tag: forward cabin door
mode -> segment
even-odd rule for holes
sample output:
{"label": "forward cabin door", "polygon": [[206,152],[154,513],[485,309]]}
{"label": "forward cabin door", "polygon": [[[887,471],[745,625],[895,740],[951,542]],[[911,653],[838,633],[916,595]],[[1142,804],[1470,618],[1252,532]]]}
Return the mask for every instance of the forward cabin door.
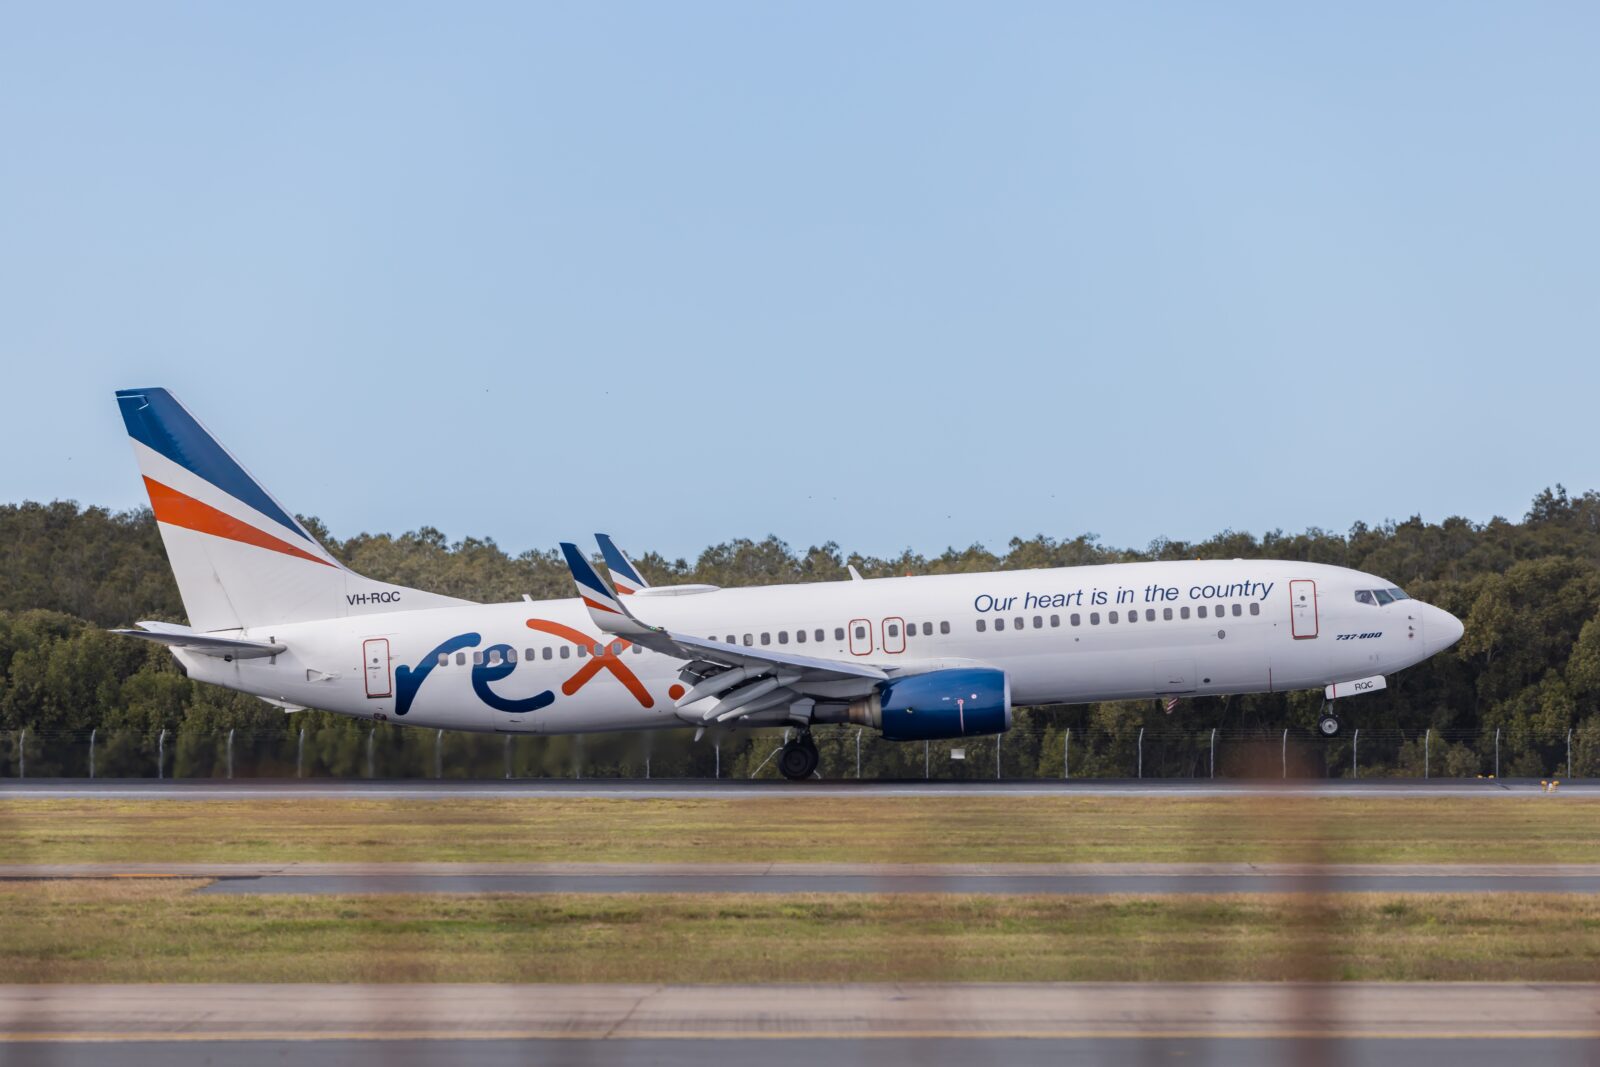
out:
{"label": "forward cabin door", "polygon": [[1315,582],[1311,580],[1291,580],[1289,584],[1292,618],[1292,637],[1297,640],[1317,638],[1319,632],[1319,623],[1317,597]]}
{"label": "forward cabin door", "polygon": [[376,638],[363,641],[363,655],[366,696],[372,699],[392,697],[390,650],[388,639]]}

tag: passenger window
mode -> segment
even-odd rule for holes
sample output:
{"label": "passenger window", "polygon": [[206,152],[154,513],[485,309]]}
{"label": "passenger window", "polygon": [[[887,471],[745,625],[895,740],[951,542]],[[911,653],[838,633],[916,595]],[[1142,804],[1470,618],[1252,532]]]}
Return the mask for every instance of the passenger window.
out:
{"label": "passenger window", "polygon": [[636,645],[632,645],[632,652],[637,655],[638,654],[642,654],[643,649],[642,646]]}
{"label": "passenger window", "polygon": [[1127,617],[1127,621],[1130,623],[1135,623],[1139,621],[1139,613],[1137,609],[1128,610]]}
{"label": "passenger window", "polygon": [[1033,616],[1033,624],[1034,628],[1043,628],[1043,616]]}
{"label": "passenger window", "polygon": [[986,622],[983,618],[976,619],[976,630],[981,633],[986,631]]}
{"label": "passenger window", "polygon": [[940,634],[950,634],[950,625],[948,621],[941,621],[940,626]]}
{"label": "passenger window", "polygon": [[473,653],[473,661],[474,665],[482,665],[484,661],[484,655],[481,651]]}
{"label": "passenger window", "polygon": [[1163,621],[1172,621],[1174,616],[1172,608],[1168,607],[1163,609]]}
{"label": "passenger window", "polygon": [[439,666],[447,666],[449,661],[449,653],[439,653],[437,658]]}
{"label": "passenger window", "polygon": [[466,661],[466,657],[464,652],[458,652],[456,655],[456,665],[464,665]]}
{"label": "passenger window", "polygon": [[728,634],[730,635],[726,635],[726,643],[731,644],[737,644],[736,635]]}
{"label": "passenger window", "polygon": [[1060,616],[1054,614],[1050,616],[1050,626],[1053,628],[1059,628],[1060,624]]}
{"label": "passenger window", "polygon": [[795,638],[798,643],[806,643],[807,639],[807,632],[803,629],[796,630]]}
{"label": "passenger window", "polygon": [[778,643],[781,645],[787,645],[789,638],[787,631],[779,631],[778,636]]}
{"label": "passenger window", "polygon": [[921,624],[921,631],[923,636],[931,636],[933,632],[933,624],[929,622],[925,622]]}
{"label": "passenger window", "polygon": [[501,661],[501,653],[497,650],[491,650],[487,656],[487,665],[494,666],[500,665]]}
{"label": "passenger window", "polygon": [[1146,609],[1146,614],[1145,621],[1155,621],[1156,617],[1155,609],[1151,608],[1152,609]]}
{"label": "passenger window", "polygon": [[1006,627],[1006,622],[1004,618],[996,618],[994,621],[996,631],[1003,631]]}
{"label": "passenger window", "polygon": [[579,645],[577,648],[577,658],[586,658],[589,652],[589,647],[586,645]]}
{"label": "passenger window", "polygon": [[1071,614],[1069,619],[1071,626],[1076,627],[1081,625],[1081,615],[1077,613]]}
{"label": "passenger window", "polygon": [[[835,627],[835,640],[843,641],[845,636],[845,632],[843,627]],[[818,639],[821,640],[821,630],[818,633]]]}
{"label": "passenger window", "polygon": [[762,646],[771,645],[771,636],[770,632],[763,632],[760,636],[760,642]]}
{"label": "passenger window", "polygon": [[514,663],[518,662],[518,652],[514,649],[508,649],[505,654],[507,662]]}
{"label": "passenger window", "polygon": [[1242,615],[1242,606],[1237,603],[1231,604],[1231,616],[1238,617]]}
{"label": "passenger window", "polygon": [[1205,605],[1201,605],[1196,608],[1196,617],[1202,619],[1207,618],[1207,608]]}
{"label": "passenger window", "polygon": [[744,646],[749,647],[753,646],[754,643],[753,634],[747,633],[743,635],[743,642]]}
{"label": "passenger window", "polygon": [[1215,610],[1216,617],[1221,618],[1225,616],[1225,605],[1217,604]]}
{"label": "passenger window", "polygon": [[547,646],[542,649],[542,659],[549,660],[553,658],[553,649]]}
{"label": "passenger window", "polygon": [[1016,629],[1019,630],[1024,629],[1025,625],[1025,621],[1023,617],[1016,617],[1013,621]]}
{"label": "passenger window", "polygon": [[559,654],[561,659],[571,658],[571,646],[564,646],[566,645],[560,647]]}
{"label": "passenger window", "polygon": [[1089,618],[1091,625],[1100,625],[1100,615],[1096,612],[1091,612]]}
{"label": "passenger window", "polygon": [[1253,616],[1258,616],[1260,613],[1260,606],[1259,602],[1251,602],[1249,606],[1249,613]]}

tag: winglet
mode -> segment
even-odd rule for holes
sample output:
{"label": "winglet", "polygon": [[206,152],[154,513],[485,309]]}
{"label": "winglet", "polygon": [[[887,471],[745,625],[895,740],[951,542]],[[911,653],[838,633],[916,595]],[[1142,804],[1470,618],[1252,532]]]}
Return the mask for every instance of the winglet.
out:
{"label": "winglet", "polygon": [[631,595],[641,589],[649,588],[649,584],[623,552],[614,543],[608,535],[598,532],[595,536],[607,567],[611,573],[612,582],[619,595]]}
{"label": "winglet", "polygon": [[635,619],[576,546],[563,541],[560,546],[576,584],[578,595],[594,621],[604,632],[624,636],[655,632],[652,628]]}

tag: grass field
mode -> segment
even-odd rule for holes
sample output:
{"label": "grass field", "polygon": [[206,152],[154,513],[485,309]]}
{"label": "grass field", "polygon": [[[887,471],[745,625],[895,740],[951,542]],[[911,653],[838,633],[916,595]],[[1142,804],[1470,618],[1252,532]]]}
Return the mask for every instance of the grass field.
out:
{"label": "grass field", "polygon": [[7,933],[0,941],[0,973],[13,982],[265,981],[736,982],[1140,980],[1593,980],[1600,951],[1600,899],[1579,896],[1357,895],[1318,899],[1252,896],[1173,897],[793,896],[536,896],[208,897],[191,892],[200,882],[84,882],[0,883]]}
{"label": "grass field", "polygon": [[1600,800],[1577,797],[1134,797],[1015,796],[884,797],[856,796],[662,800],[589,798],[351,800],[323,798],[256,800],[0,800],[0,862],[177,861],[407,861],[770,862],[1275,862],[1600,863]]}

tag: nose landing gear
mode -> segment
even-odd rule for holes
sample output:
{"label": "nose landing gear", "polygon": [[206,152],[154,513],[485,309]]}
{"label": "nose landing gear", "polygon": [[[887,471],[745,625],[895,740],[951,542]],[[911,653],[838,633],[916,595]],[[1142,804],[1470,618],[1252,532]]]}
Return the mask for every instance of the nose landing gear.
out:
{"label": "nose landing gear", "polygon": [[815,773],[820,759],[818,750],[809,731],[805,731],[784,745],[778,757],[778,768],[785,778],[792,781],[808,779]]}

